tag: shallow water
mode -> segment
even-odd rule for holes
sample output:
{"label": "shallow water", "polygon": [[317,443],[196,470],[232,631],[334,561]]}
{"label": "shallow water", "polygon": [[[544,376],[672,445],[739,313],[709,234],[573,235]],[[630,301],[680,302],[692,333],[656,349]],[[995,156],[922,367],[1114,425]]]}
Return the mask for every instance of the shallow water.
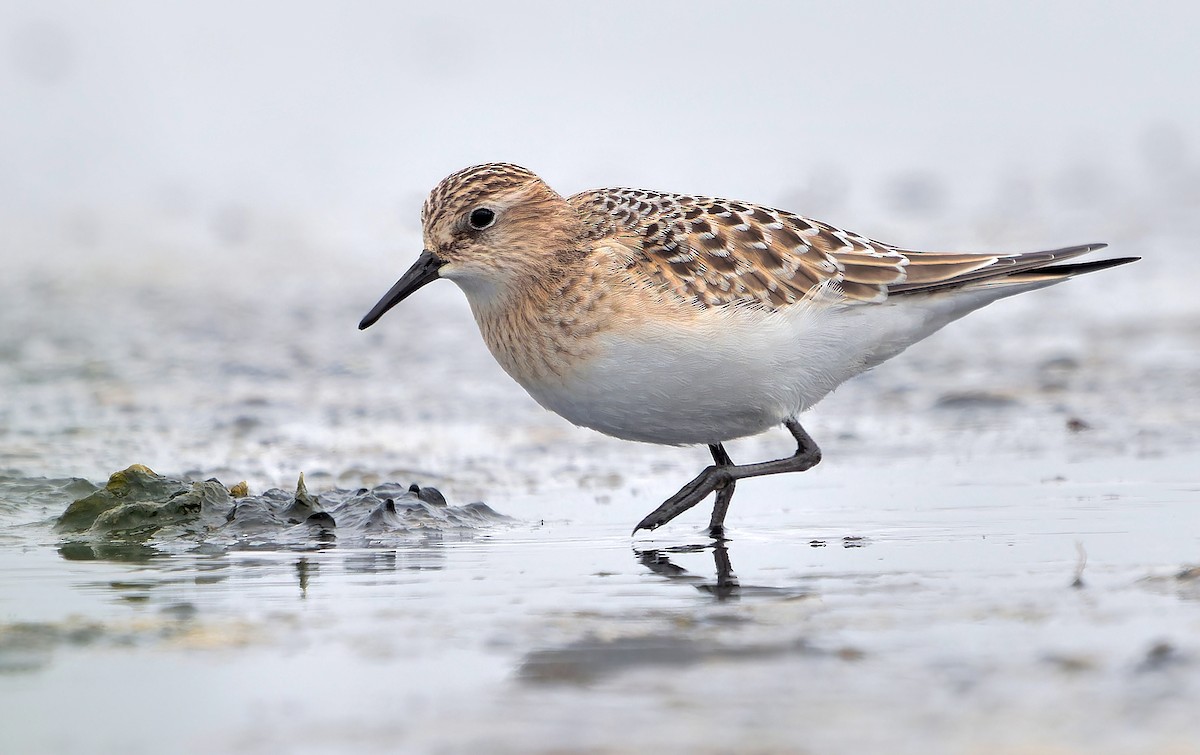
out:
{"label": "shallow water", "polygon": [[[652,535],[629,536],[630,527],[707,463],[706,451],[627,444],[573,428],[538,408],[492,364],[455,289],[439,283],[364,334],[353,325],[389,282],[373,261],[341,260],[341,277],[273,279],[253,261],[207,254],[170,269],[110,270],[101,257],[26,264],[21,276],[0,280],[0,469],[0,752],[151,751],[365,751],[748,750],[961,752],[1057,749],[1084,752],[1193,751],[1200,740],[1200,507],[1200,308],[1175,281],[1196,271],[1162,242],[1159,257],[990,307],[839,391],[805,419],[826,460],[810,473],[741,482],[729,518],[731,541],[719,548],[697,533],[708,517],[701,507]],[[213,530],[85,538],[53,528],[67,506],[134,462],[182,479],[292,492],[302,471],[309,491],[438,487],[453,508],[484,501],[498,516],[381,539],[281,524],[236,537]],[[734,460],[766,458],[791,450],[784,431],[729,444]],[[296,269],[319,270],[326,251],[314,250]]]}
{"label": "shallow water", "polygon": [[[1191,459],[1167,458],[1129,463],[1007,459],[1006,470],[930,485],[927,468],[902,463],[867,481],[850,465],[813,474],[803,485],[781,479],[746,488],[731,543],[716,549],[683,526],[655,541],[626,535],[645,497],[616,495],[606,506],[576,504],[565,518],[563,494],[531,495],[521,503],[522,522],[382,547],[207,548],[86,550],[57,543],[43,519],[9,528],[0,568],[5,623],[0,631],[0,699],[6,712],[5,751],[140,750],[168,740],[189,751],[319,751],[334,749],[526,750],[623,747],[946,751],[1062,746],[1087,751],[1158,750],[1195,744],[1200,583],[1194,565],[1200,521]],[[43,501],[63,486],[45,483]]]}

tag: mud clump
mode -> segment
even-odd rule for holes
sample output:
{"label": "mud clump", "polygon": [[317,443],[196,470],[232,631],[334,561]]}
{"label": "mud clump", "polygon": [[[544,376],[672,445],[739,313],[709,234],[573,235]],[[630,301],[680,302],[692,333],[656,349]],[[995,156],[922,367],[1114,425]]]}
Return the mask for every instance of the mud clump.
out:
{"label": "mud clump", "polygon": [[227,490],[216,481],[188,482],[166,478],[138,463],[111,475],[105,487],[71,503],[54,525],[59,532],[121,533],[127,535],[150,534],[166,526],[196,524],[208,517],[215,524],[231,500]]}
{"label": "mud clump", "polygon": [[327,544],[340,539],[374,540],[451,531],[467,532],[511,520],[481,502],[451,507],[437,488],[385,483],[370,489],[347,490],[339,489],[309,493],[301,473],[294,493],[273,489],[251,496],[244,481],[229,488],[217,480],[185,481],[159,475],[138,463],[113,474],[104,487],[72,502],[56,522],[55,529],[71,539],[95,542],[156,539],[160,541],[181,539],[229,545],[251,539],[262,545],[273,543],[284,546]]}

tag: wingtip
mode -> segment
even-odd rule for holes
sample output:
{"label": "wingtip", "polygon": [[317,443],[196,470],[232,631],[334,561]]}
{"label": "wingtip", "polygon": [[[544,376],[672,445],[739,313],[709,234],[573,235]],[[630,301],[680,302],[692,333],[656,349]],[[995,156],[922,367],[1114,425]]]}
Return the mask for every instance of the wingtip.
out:
{"label": "wingtip", "polygon": [[1052,265],[1034,269],[1013,275],[1008,278],[1008,282],[1026,282],[1036,280],[1042,280],[1049,276],[1056,280],[1115,267],[1137,261],[1141,257],[1124,257],[1103,259],[1058,265]]}
{"label": "wingtip", "polygon": [[1130,257],[1110,258],[1102,260],[1097,260],[1090,264],[1103,265],[1109,267],[1126,264],[1138,261],[1142,259],[1139,255],[1134,257]]}

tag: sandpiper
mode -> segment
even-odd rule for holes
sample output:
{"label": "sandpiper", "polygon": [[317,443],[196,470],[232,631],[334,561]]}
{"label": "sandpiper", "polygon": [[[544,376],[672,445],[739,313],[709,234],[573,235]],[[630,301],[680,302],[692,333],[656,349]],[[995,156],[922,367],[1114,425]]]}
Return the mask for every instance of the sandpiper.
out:
{"label": "sandpiper", "polygon": [[[846,380],[885,361],[954,320],[997,299],[1054,284],[1072,276],[1134,261],[1124,258],[1061,264],[1106,245],[1089,244],[1029,253],[917,252],[878,242],[796,214],[739,201],[621,188],[591,190],[563,198],[530,170],[503,162],[471,167],[450,175],[432,190],[422,209],[424,252],[358,325],[365,329],[416,290],[438,278],[449,278],[463,290],[486,344],[501,366],[541,405],[576,424],[622,439],[672,445],[707,444],[715,462],[636,525],[634,531],[659,527],[716,492],[708,533],[723,538],[725,515],[739,478],[808,470],[820,461],[821,452],[797,417]],[[793,456],[759,463],[733,464],[722,443],[761,432],[779,423],[788,429],[798,444]]]}

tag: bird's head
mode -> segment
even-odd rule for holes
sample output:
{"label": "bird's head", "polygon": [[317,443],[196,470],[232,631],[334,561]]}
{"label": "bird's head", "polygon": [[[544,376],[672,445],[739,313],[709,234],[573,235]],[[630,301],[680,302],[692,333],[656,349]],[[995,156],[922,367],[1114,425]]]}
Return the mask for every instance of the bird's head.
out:
{"label": "bird's head", "polygon": [[579,220],[565,200],[528,169],[505,163],[491,163],[467,168],[445,178],[432,190],[422,209],[424,250],[413,265],[360,323],[360,329],[369,327],[387,311],[421,287],[438,278],[448,278],[460,286],[476,308],[504,298],[516,288],[536,279],[552,265],[557,253],[576,244]]}

